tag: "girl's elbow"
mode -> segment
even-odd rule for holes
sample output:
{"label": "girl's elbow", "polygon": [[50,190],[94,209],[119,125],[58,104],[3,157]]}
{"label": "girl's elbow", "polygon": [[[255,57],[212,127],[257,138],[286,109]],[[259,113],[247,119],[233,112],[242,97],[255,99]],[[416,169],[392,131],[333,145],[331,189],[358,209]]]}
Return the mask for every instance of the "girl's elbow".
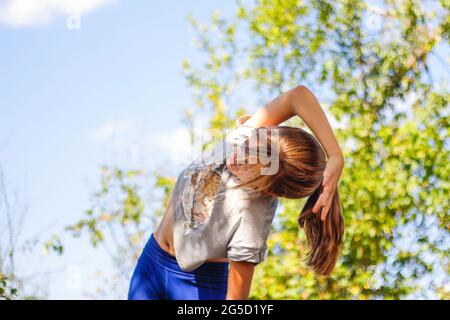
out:
{"label": "girl's elbow", "polygon": [[312,93],[310,89],[305,85],[298,85],[292,89],[295,93],[300,94],[310,94]]}
{"label": "girl's elbow", "polygon": [[293,113],[297,114],[301,111],[300,108],[305,105],[305,101],[307,101],[307,98],[311,96],[311,91],[304,85],[298,85],[287,92],[287,99],[288,97],[289,104]]}

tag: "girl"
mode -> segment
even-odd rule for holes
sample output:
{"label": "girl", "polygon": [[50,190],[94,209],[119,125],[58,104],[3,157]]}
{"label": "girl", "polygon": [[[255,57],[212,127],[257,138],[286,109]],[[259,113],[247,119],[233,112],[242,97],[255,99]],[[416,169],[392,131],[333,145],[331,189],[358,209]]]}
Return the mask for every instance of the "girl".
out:
{"label": "girl", "polygon": [[[329,123],[320,105],[312,92],[304,86],[297,86],[274,99],[251,116],[243,116],[238,119],[236,128],[206,156],[191,163],[178,177],[168,207],[157,228],[152,234],[139,259],[130,283],[128,299],[248,299],[255,266],[267,257],[267,240],[279,197],[298,199],[308,197],[298,219],[299,225],[305,230],[310,248],[307,263],[317,274],[328,275],[333,269],[337,260],[344,230],[341,206],[337,187],[344,165],[343,156]],[[296,115],[301,117],[317,138],[302,129],[278,125]]]}

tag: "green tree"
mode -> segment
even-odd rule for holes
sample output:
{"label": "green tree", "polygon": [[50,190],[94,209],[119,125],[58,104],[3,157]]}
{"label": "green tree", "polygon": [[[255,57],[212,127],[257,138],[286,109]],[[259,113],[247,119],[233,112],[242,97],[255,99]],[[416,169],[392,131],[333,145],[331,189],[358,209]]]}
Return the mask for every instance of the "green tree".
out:
{"label": "green tree", "polygon": [[[346,223],[346,233],[342,256],[332,277],[318,278],[300,262],[306,255],[304,233],[298,230],[297,219],[302,202],[282,200],[282,210],[269,240],[270,255],[266,263],[257,269],[251,297],[282,299],[295,298],[336,299],[399,298],[417,289],[415,280],[433,271],[433,264],[423,256],[432,251],[438,261],[447,263],[449,195],[449,95],[447,87],[434,84],[428,58],[440,43],[448,46],[448,1],[442,1],[430,9],[418,1],[381,1],[375,6],[362,1],[334,1],[260,0],[247,7],[239,3],[235,18],[225,19],[215,12],[209,27],[191,18],[192,25],[198,30],[199,47],[206,55],[205,64],[194,70],[188,61],[184,62],[188,81],[197,94],[195,99],[199,109],[211,111],[211,129],[216,130],[228,125],[224,110],[231,110],[230,87],[241,88],[250,83],[261,104],[276,95],[299,84],[305,84],[315,92],[327,110],[341,125],[335,132],[345,151],[346,165],[340,186]],[[397,245],[406,240],[400,232],[404,226],[413,229],[417,236],[407,239],[415,244],[400,250]],[[424,229],[428,223],[436,226],[433,237]],[[236,71],[238,63],[246,66]]]}
{"label": "green tree", "polygon": [[[97,288],[94,299],[102,295],[109,297],[124,298],[123,292],[127,292],[131,273],[149,235],[149,230],[152,230],[163,213],[165,207],[169,200],[170,190],[174,183],[173,178],[161,176],[157,173],[150,173],[143,170],[125,170],[120,168],[103,166],[101,169],[99,190],[93,194],[91,207],[85,211],[83,218],[71,225],[67,226],[65,230],[75,237],[80,237],[84,232],[88,235],[91,244],[96,248],[101,248],[107,252],[110,257],[116,272],[113,276],[106,274],[101,286]],[[47,242],[48,248],[54,250],[53,245],[58,245],[64,242],[58,235]]]}

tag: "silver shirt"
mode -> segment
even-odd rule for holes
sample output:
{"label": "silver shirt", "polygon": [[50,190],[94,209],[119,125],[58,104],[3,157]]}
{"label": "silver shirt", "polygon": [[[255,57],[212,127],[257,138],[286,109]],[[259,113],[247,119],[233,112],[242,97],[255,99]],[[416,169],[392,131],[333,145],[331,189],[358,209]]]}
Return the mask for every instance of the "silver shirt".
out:
{"label": "silver shirt", "polygon": [[279,200],[275,197],[269,197],[246,188],[229,189],[238,183],[233,175],[228,169],[225,162],[233,149],[245,141],[255,129],[244,125],[238,125],[226,138],[215,145],[211,151],[195,160],[179,174],[174,188],[172,197],[173,213],[173,227],[174,247],[177,260],[182,270],[189,272],[203,264],[206,260],[216,258],[227,258],[234,261],[246,261],[258,264],[267,257],[267,240]]}

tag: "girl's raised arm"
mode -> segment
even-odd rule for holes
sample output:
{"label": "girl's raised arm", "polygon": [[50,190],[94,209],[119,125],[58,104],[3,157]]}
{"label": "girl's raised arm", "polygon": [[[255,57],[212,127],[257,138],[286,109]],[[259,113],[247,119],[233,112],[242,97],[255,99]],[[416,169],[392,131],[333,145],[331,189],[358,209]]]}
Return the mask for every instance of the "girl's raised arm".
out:
{"label": "girl's raised arm", "polygon": [[322,221],[326,217],[344,165],[344,158],[329,122],[323,110],[314,94],[305,86],[301,85],[287,91],[268,103],[249,118],[244,124],[257,128],[266,125],[278,125],[296,115],[302,119],[315,135],[323,147],[328,157],[327,165],[324,174],[323,191],[312,211],[317,212],[320,207],[324,207],[322,211]]}

